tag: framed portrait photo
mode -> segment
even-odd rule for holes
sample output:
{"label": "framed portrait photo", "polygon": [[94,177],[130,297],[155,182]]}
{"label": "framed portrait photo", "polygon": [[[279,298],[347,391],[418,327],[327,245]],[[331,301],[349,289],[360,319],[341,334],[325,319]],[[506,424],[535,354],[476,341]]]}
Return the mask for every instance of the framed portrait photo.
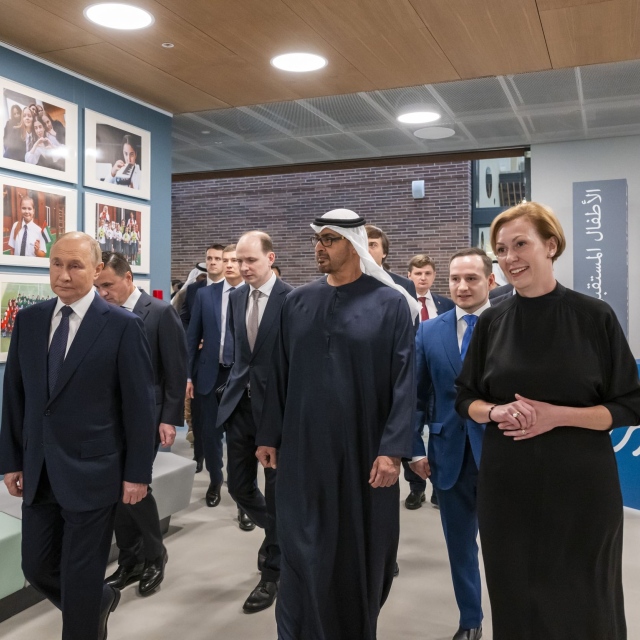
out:
{"label": "framed portrait photo", "polygon": [[147,131],[85,108],[85,186],[143,199],[150,199],[150,186],[151,134]]}
{"label": "framed portrait photo", "polygon": [[152,295],[151,286],[151,282],[149,278],[144,278],[134,277],[133,282],[134,285],[143,290],[149,295]]}
{"label": "framed portrait photo", "polygon": [[128,261],[134,274],[148,274],[150,261],[150,207],[130,201],[117,199],[91,193],[85,193],[84,227],[85,232],[98,240],[102,251],[113,251],[123,254]]}
{"label": "framed portrait photo", "polygon": [[77,184],[78,176],[78,109],[76,105],[4,78],[0,77],[0,124],[3,134],[3,144],[0,156],[0,167],[35,175]]}
{"label": "framed portrait photo", "polygon": [[75,189],[15,178],[5,175],[0,175],[0,184],[2,191],[0,206],[3,226],[2,235],[2,250],[0,254],[0,264],[28,267],[48,267],[51,248],[59,236],[68,231],[77,230],[77,193]]}
{"label": "framed portrait photo", "polygon": [[19,310],[54,297],[56,297],[50,287],[48,275],[30,275],[1,273],[0,279],[0,362],[6,362],[8,352],[16,316]]}

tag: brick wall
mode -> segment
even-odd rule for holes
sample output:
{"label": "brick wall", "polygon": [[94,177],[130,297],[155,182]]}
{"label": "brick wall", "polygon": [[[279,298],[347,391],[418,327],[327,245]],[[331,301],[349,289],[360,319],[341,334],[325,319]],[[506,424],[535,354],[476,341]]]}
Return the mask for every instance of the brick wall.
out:
{"label": "brick wall", "polygon": [[[248,177],[174,183],[172,193],[172,278],[184,279],[197,261],[203,260],[206,247],[213,242],[227,243],[236,241],[243,232],[253,229],[262,229],[273,237],[278,262],[282,269],[284,279],[297,286],[318,276],[309,239],[313,232],[309,226],[313,218],[335,208],[349,208],[385,230],[390,239],[391,248],[388,262],[393,271],[405,275],[407,260],[416,253],[427,252],[436,262],[438,273],[434,290],[447,293],[447,258],[457,249],[469,246],[471,235],[471,162],[464,161],[436,164],[411,164],[394,166]],[[425,179],[426,198],[414,200],[411,194],[411,180]]]}

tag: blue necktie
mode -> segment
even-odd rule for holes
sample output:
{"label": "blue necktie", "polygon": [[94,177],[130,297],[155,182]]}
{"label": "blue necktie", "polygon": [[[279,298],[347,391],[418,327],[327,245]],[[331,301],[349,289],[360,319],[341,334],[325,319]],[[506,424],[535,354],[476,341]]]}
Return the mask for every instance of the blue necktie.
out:
{"label": "blue necktie", "polygon": [[469,346],[474,328],[478,319],[478,316],[471,314],[469,314],[462,317],[467,322],[467,327],[463,336],[461,347],[461,359],[464,360]]}
{"label": "blue necktie", "polygon": [[[232,366],[234,359],[234,342],[231,336],[230,329],[230,322],[229,305],[227,302],[227,309],[225,327],[225,335],[223,349],[223,364],[227,366]],[[234,287],[230,287],[229,294],[236,289]]]}
{"label": "blue necktie", "polygon": [[70,306],[63,306],[60,311],[61,315],[61,320],[53,336],[49,350],[48,361],[48,384],[50,397],[55,387],[56,383],[64,361],[67,345],[69,333],[69,317],[73,310]]}

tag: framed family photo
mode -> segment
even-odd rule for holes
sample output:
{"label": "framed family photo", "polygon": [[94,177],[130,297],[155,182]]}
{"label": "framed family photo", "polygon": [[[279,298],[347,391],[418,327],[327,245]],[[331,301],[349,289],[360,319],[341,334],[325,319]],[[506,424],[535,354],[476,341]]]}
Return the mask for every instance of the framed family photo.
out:
{"label": "framed family photo", "polygon": [[78,176],[78,108],[74,104],[4,78],[0,77],[0,124],[3,133],[2,152],[0,156],[0,167],[35,175],[77,184]]}
{"label": "framed family photo", "polygon": [[8,352],[15,321],[16,314],[20,310],[42,301],[56,297],[50,287],[49,275],[29,275],[0,273],[0,362],[6,362]]}
{"label": "framed family photo", "polygon": [[134,274],[149,274],[150,254],[150,207],[131,201],[116,199],[92,193],[85,193],[85,232],[98,240],[102,251],[114,251],[123,254],[128,261]]}
{"label": "framed family photo", "polygon": [[51,248],[59,236],[68,231],[77,230],[77,193],[75,189],[15,178],[5,175],[0,175],[2,198],[0,202],[0,211],[2,219],[2,250],[0,254],[0,264],[28,267],[48,267]]}
{"label": "framed family photo", "polygon": [[150,184],[151,136],[150,132],[85,108],[85,186],[143,199],[150,199]]}

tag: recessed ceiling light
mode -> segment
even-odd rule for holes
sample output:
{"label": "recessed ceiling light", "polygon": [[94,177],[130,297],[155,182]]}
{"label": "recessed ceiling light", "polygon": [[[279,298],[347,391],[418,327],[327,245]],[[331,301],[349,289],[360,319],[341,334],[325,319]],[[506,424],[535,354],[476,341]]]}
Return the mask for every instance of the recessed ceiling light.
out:
{"label": "recessed ceiling light", "polygon": [[442,117],[437,112],[422,110],[420,111],[410,111],[403,113],[397,117],[397,120],[402,123],[409,124],[423,124],[436,121]]}
{"label": "recessed ceiling light", "polygon": [[169,42],[165,42],[160,45],[164,48],[168,48],[166,49],[174,48],[175,45],[173,43]]}
{"label": "recessed ceiling light", "polygon": [[141,29],[150,26],[154,21],[153,16],[148,12],[138,7],[126,4],[116,3],[100,3],[85,8],[84,14],[87,19],[101,26],[122,30],[132,30]]}
{"label": "recessed ceiling light", "polygon": [[307,53],[290,53],[274,57],[270,63],[275,67],[282,70],[293,72],[307,72],[321,69],[327,65],[327,60],[318,55]]}
{"label": "recessed ceiling light", "polygon": [[447,127],[426,127],[414,131],[414,136],[422,139],[433,140],[437,140],[447,138],[456,134],[455,130]]}
{"label": "recessed ceiling light", "polygon": [[205,135],[210,134],[210,130],[202,130],[200,133]]}

